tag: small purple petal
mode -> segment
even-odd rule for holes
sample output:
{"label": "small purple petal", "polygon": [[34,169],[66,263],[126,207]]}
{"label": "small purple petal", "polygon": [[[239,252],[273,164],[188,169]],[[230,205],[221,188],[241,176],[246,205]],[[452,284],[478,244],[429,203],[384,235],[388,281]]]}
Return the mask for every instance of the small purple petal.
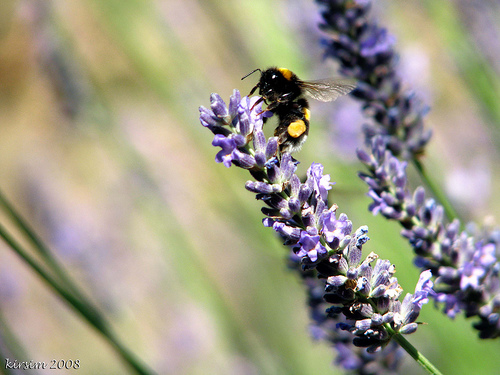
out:
{"label": "small purple petal", "polygon": [[234,140],[226,137],[222,135],[216,134],[211,145],[221,147],[221,151],[218,152],[215,159],[218,164],[222,162],[228,169],[231,165],[233,149],[234,151],[236,147],[236,144]]}
{"label": "small purple petal", "polygon": [[212,93],[210,98],[211,104],[211,108],[213,112],[217,117],[224,118],[229,115],[228,114],[228,110],[225,103],[220,96],[216,93]]}

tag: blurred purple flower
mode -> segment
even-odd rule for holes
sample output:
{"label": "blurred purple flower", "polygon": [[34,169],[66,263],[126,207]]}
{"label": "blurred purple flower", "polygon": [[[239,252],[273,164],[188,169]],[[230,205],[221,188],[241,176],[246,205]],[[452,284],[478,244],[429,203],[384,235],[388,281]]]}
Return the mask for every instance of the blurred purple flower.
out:
{"label": "blurred purple flower", "polygon": [[396,39],[385,29],[367,18],[371,7],[371,1],[365,0],[316,0],[322,7],[323,22],[319,25],[329,36],[323,40],[325,47],[325,56],[332,58],[340,63],[340,73],[358,80],[358,86],[351,94],[361,100],[366,114],[373,118],[374,122],[364,125],[364,134],[368,144],[375,135],[383,136],[389,149],[393,155],[409,159],[419,155],[430,138],[432,132],[424,130],[422,119],[427,110],[413,92],[402,90],[401,80],[394,69],[398,58],[393,48]]}

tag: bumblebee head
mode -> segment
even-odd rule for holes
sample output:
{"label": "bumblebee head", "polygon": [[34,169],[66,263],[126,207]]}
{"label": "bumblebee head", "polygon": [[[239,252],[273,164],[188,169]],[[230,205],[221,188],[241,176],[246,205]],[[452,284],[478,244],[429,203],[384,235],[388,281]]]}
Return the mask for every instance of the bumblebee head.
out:
{"label": "bumblebee head", "polygon": [[281,95],[281,88],[285,88],[289,80],[287,73],[289,70],[282,68],[270,68],[263,71],[260,69],[256,69],[251,72],[242,78],[242,80],[246,78],[252,74],[258,71],[261,73],[259,81],[252,89],[249,95],[252,95],[259,88],[259,95],[263,97],[265,101],[269,100],[271,102],[277,101]]}
{"label": "bumblebee head", "polygon": [[257,85],[259,88],[259,94],[267,100],[271,102],[278,101],[281,95],[281,88],[286,84],[286,80],[282,73],[278,69],[274,68],[270,68],[262,72],[259,82]]}

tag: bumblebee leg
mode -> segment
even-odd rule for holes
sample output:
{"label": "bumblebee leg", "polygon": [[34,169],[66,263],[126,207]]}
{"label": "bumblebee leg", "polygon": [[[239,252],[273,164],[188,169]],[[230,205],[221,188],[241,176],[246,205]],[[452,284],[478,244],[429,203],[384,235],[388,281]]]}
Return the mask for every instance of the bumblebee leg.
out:
{"label": "bumblebee leg", "polygon": [[[266,100],[262,97],[260,97],[252,106],[250,109],[251,110],[253,110],[255,106],[264,101]],[[264,111],[260,113],[266,112]]]}
{"label": "bumblebee leg", "polygon": [[251,96],[256,90],[260,85],[259,83],[254,87],[253,87],[248,96]]}

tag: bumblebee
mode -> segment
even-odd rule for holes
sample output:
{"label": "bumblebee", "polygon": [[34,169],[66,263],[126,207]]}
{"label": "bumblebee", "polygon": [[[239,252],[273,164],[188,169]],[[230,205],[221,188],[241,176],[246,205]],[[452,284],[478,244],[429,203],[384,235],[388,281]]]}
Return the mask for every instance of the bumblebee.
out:
{"label": "bumblebee", "polygon": [[241,79],[243,79],[258,71],[262,74],[259,81],[252,89],[248,95],[252,95],[258,88],[261,97],[255,102],[254,106],[262,102],[266,103],[268,107],[261,112],[269,111],[278,115],[278,124],[274,134],[279,138],[280,152],[294,152],[300,149],[308,135],[310,114],[309,105],[305,97],[309,97],[323,102],[334,101],[340,96],[347,94],[356,87],[355,81],[348,79],[324,79],[312,81],[304,81],[300,79],[291,71],[285,68],[272,67],[266,70],[256,69]]}

